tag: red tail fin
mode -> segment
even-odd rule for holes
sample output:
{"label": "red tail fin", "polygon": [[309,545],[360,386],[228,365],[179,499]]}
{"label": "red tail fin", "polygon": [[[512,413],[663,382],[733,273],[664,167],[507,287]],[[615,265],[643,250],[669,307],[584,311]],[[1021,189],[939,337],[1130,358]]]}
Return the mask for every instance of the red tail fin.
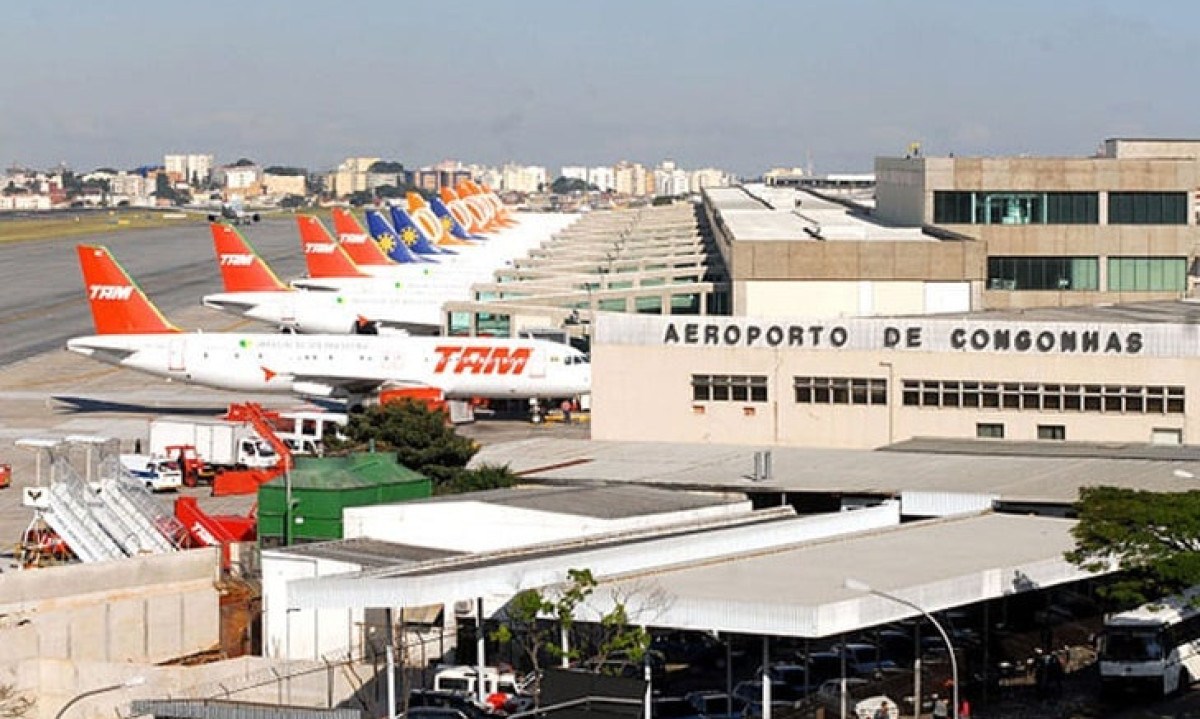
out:
{"label": "red tail fin", "polygon": [[289,287],[279,279],[265,262],[233,226],[221,223],[212,223],[210,226],[219,267],[225,290],[231,292],[274,291],[289,291]]}
{"label": "red tail fin", "polygon": [[361,271],[342,246],[337,243],[316,217],[298,214],[297,219],[300,230],[301,242],[309,274],[312,278],[332,278],[365,277],[370,276]]}
{"label": "red tail fin", "polygon": [[179,328],[169,323],[103,246],[79,245],[77,249],[85,287],[97,334],[147,334],[181,332]]}
{"label": "red tail fin", "polygon": [[334,207],[332,213],[335,233],[339,236],[350,234],[367,234],[367,230],[362,225],[359,221],[350,211],[340,207]]}
{"label": "red tail fin", "polygon": [[335,230],[345,251],[354,263],[360,266],[389,266],[395,264],[349,211],[342,208],[333,208],[333,214]]}

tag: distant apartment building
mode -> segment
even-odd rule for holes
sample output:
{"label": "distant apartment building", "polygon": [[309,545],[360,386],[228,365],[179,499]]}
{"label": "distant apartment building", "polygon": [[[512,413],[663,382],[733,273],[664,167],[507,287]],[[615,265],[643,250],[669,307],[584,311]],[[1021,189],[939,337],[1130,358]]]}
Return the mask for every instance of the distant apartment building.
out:
{"label": "distant apartment building", "polygon": [[653,171],[654,187],[654,195],[659,196],[683,196],[688,194],[690,190],[690,179],[687,172],[677,167],[673,161],[665,160]]}
{"label": "distant apartment building", "polygon": [[262,179],[262,186],[265,194],[275,196],[285,196],[292,195],[305,196],[307,192],[307,179],[305,175],[283,175],[264,173]]}
{"label": "distant apartment building", "polygon": [[615,178],[613,168],[606,166],[597,166],[588,168],[587,175],[587,182],[601,192],[611,192],[615,190]]}
{"label": "distant apartment building", "polygon": [[110,186],[110,194],[116,197],[131,199],[148,196],[155,188],[153,180],[148,182],[146,177],[140,174],[120,171],[109,180]]}
{"label": "distant apartment building", "polygon": [[27,193],[18,193],[9,195],[0,194],[0,211],[17,211],[48,210],[52,208],[51,198],[47,195]]}
{"label": "distant apartment building", "polygon": [[562,166],[559,176],[564,178],[580,180],[586,182],[588,181],[588,168],[585,166]]}
{"label": "distant apartment building", "polygon": [[471,178],[480,183],[488,186],[494,189],[499,189],[501,186],[503,174],[499,168],[471,165],[468,168],[471,174]]}
{"label": "distant apartment building", "polygon": [[172,183],[182,182],[195,185],[200,185],[208,183],[212,177],[214,162],[214,156],[210,154],[169,154],[164,156],[164,169]]}
{"label": "distant apartment building", "polygon": [[214,174],[214,179],[221,187],[227,198],[236,195],[242,197],[259,196],[262,192],[262,168],[257,165],[228,165],[218,168]]}
{"label": "distant apartment building", "polygon": [[437,193],[444,187],[453,189],[460,181],[472,179],[473,175],[471,168],[467,167],[456,161],[448,160],[433,166],[426,166],[408,173],[408,180],[409,184],[427,191]]}
{"label": "distant apartment building", "polygon": [[331,194],[337,197],[345,197],[355,192],[368,190],[368,175],[370,167],[381,159],[377,157],[351,157],[342,162],[339,167],[327,176],[327,187]]}
{"label": "distant apartment building", "polygon": [[702,188],[717,187],[729,187],[732,183],[732,179],[729,174],[721,170],[714,168],[703,168],[691,172],[689,178],[689,184],[691,192],[699,192]]}
{"label": "distant apartment building", "polygon": [[1179,298],[1190,292],[1198,277],[1200,240],[1196,196],[1200,189],[1200,140],[1109,139],[1095,157],[889,157],[876,159],[876,216],[893,225],[934,226],[986,244],[986,265],[979,306],[990,309],[1093,304]]}
{"label": "distant apartment building", "polygon": [[615,192],[622,195],[635,196],[643,196],[653,190],[653,175],[647,172],[646,168],[639,163],[621,161],[613,168]]}
{"label": "distant apartment building", "polygon": [[502,169],[502,173],[500,189],[511,192],[533,193],[538,192],[548,184],[546,168],[542,166],[507,164]]}

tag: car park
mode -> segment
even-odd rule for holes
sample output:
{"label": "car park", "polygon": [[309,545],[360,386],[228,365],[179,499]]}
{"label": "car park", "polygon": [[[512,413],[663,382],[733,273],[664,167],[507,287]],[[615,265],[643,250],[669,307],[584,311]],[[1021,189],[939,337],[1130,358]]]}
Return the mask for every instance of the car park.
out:
{"label": "car park", "polygon": [[[763,686],[761,681],[744,681],[738,683],[734,688],[733,694],[747,703],[746,716],[762,716],[762,696]],[[805,698],[802,694],[783,682],[777,681],[771,681],[771,706],[773,710],[788,709],[794,708]]]}
{"label": "car park", "polygon": [[885,695],[875,694],[871,683],[863,679],[855,677],[846,679],[839,678],[831,679],[822,684],[817,693],[818,700],[827,712],[833,712],[836,717],[841,710],[842,694],[844,681],[847,708],[857,719],[875,719],[875,714],[883,703],[887,702],[889,719],[898,719],[900,715],[897,703]]}
{"label": "car park", "polygon": [[846,669],[851,675],[861,677],[872,676],[884,670],[897,668],[895,662],[889,659],[883,658],[880,648],[874,644],[863,642],[852,642],[850,643],[834,645],[831,649],[835,653],[844,655]]}
{"label": "car park", "polygon": [[697,691],[685,695],[685,699],[693,706],[697,715],[703,719],[740,719],[747,713],[748,705],[741,697],[730,695],[724,692],[708,691]]}

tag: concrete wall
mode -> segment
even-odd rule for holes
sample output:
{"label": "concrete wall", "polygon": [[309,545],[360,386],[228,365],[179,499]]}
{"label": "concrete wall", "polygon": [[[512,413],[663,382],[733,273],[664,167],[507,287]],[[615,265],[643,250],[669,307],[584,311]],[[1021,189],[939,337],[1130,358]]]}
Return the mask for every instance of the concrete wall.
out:
{"label": "concrete wall", "polygon": [[971,284],[966,282],[876,281],[753,281],[733,283],[734,301],[738,316],[767,317],[798,310],[813,318],[826,318],[854,316],[923,314],[933,312],[965,312],[971,310]]}
{"label": "concrete wall", "polygon": [[219,599],[215,583],[219,575],[219,553],[214,547],[164,555],[151,555],[104,563],[74,565],[0,574],[0,645],[5,646],[5,664],[35,658],[86,661],[161,662],[210,649],[219,643]]}
{"label": "concrete wall", "polygon": [[193,666],[151,666],[125,663],[75,662],[45,659],[24,661],[6,676],[0,673],[0,679],[12,680],[21,692],[36,697],[37,703],[29,719],[52,719],[67,702],[85,691],[119,685],[135,677],[145,678],[145,683],[134,687],[113,689],[80,701],[69,710],[69,719],[111,719],[115,716],[127,716],[130,702],[137,699],[196,698],[227,698],[233,700],[327,708],[348,700],[357,699],[378,710],[373,715],[383,715],[384,683],[372,681],[374,669],[371,665],[310,662],[282,662],[253,657],[243,658]]}

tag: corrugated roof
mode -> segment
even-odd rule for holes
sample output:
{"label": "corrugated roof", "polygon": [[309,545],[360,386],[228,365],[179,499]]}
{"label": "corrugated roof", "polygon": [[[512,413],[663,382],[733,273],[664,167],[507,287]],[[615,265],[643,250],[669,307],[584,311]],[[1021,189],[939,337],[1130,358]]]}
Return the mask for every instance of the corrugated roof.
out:
{"label": "corrugated roof", "polygon": [[265,550],[270,552],[358,564],[365,569],[400,566],[447,558],[462,555],[460,552],[401,544],[366,538],[351,538],[341,540],[295,545],[290,547]]}
{"label": "corrugated roof", "polygon": [[1079,487],[1103,484],[1154,491],[1200,490],[1200,461],[1175,460],[1166,452],[1163,459],[1120,459],[1090,456],[1054,457],[961,454],[794,447],[772,447],[773,479],[756,482],[751,479],[754,452],[764,447],[696,443],[616,442],[560,439],[546,437],[485,446],[473,461],[507,465],[531,479],[553,482],[624,482],[662,487],[695,488],[728,491],[780,491],[896,495],[905,490],[917,490],[998,494],[1003,500],[1066,503],[1077,500]]}
{"label": "corrugated roof", "polygon": [[738,493],[695,493],[641,486],[596,485],[586,486],[554,487],[528,485],[519,487],[436,497],[416,502],[441,502],[472,501],[525,509],[605,519],[617,519],[689,510],[747,501],[745,496]]}

